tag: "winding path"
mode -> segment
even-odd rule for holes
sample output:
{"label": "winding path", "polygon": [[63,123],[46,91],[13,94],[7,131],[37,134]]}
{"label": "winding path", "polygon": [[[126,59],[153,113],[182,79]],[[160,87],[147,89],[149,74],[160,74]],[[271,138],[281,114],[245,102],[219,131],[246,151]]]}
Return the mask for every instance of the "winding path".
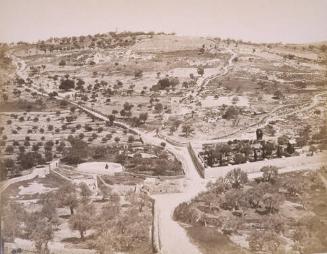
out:
{"label": "winding path", "polygon": [[30,174],[25,175],[18,177],[13,178],[0,182],[0,194],[7,188],[11,185],[15,183],[16,183],[32,179],[36,177],[41,177],[49,173],[50,169],[52,169],[56,168],[58,164],[58,160],[54,160],[50,162],[49,165],[45,165],[44,167],[35,167]]}
{"label": "winding path", "polygon": [[[289,105],[285,105],[277,107],[266,115],[260,118],[257,122],[252,124],[248,126],[243,127],[237,130],[231,132],[222,136],[216,137],[211,139],[211,143],[213,139],[214,140],[223,139],[228,137],[229,138],[240,138],[236,136],[241,133],[248,132],[252,132],[254,133],[256,129],[260,128],[264,128],[270,121],[274,121],[282,119],[284,119],[289,116],[300,113],[308,111],[315,107],[322,99],[322,96],[327,95],[327,92],[322,92],[313,96],[310,103],[309,104],[298,109],[284,114],[278,114],[278,111],[283,110],[281,109],[287,108],[294,105],[295,104]],[[205,143],[207,142],[210,143],[210,141],[208,140],[203,142]],[[301,104],[297,104],[298,107]]]}
{"label": "winding path", "polygon": [[[155,200],[155,212],[158,224],[156,229],[159,237],[159,244],[160,248],[159,252],[163,254],[200,254],[199,250],[190,240],[186,232],[177,222],[172,219],[173,212],[176,206],[182,202],[188,201],[194,197],[200,192],[205,190],[206,180],[201,178],[197,171],[185,144],[177,145],[173,142],[169,142],[165,137],[160,138],[152,132],[145,133],[122,122],[115,121],[115,123],[125,128],[132,130],[142,138],[144,142],[154,145],[160,145],[161,142],[168,141],[166,147],[171,152],[182,162],[185,174],[184,185],[181,193],[164,194],[152,195]],[[207,84],[211,80],[221,75],[226,75],[233,65],[233,61],[237,56],[235,52],[229,50],[232,55],[226,65],[220,70],[218,74],[203,78],[198,79],[198,88],[193,93],[197,96]],[[108,117],[101,113],[72,101],[66,99],[70,104],[74,105],[89,114],[97,118],[105,121],[109,121]],[[26,65],[24,61],[13,55],[11,55],[17,67],[17,75],[25,80],[28,76],[26,72]],[[310,105],[305,109],[309,109],[318,103],[322,93],[314,97]],[[45,92],[41,92],[38,87],[31,86],[30,89],[43,96],[49,96]],[[247,129],[261,124],[265,124],[272,118],[264,118],[258,123],[252,126],[248,126]],[[246,130],[241,129],[229,135],[232,135]],[[56,96],[55,99],[65,99],[61,96]],[[292,114],[296,112],[295,110]]]}
{"label": "winding path", "polygon": [[[154,195],[153,198],[157,201],[155,206],[158,219],[157,231],[159,235],[161,248],[159,251],[163,254],[169,254],[173,253],[178,254],[199,254],[200,252],[196,246],[192,244],[185,231],[177,222],[172,219],[172,214],[176,206],[182,202],[189,200],[197,195],[201,191],[205,190],[206,181],[199,176],[186,147],[177,147],[167,142],[166,149],[173,153],[182,163],[185,174],[183,192],[179,193]],[[115,123],[120,125],[135,132],[142,138],[144,142],[154,145],[158,145],[165,140],[155,136],[153,132],[145,133],[137,129],[131,127],[124,123],[115,121]],[[11,55],[17,67],[17,75],[25,80],[28,76],[26,72],[26,63],[14,55]],[[75,102],[67,100],[71,104],[81,109],[85,112],[97,118],[105,121],[109,121],[108,117],[87,107],[82,106]],[[44,97],[49,95],[41,91],[40,91],[38,87],[30,86],[25,86]],[[56,96],[55,99],[64,99],[62,96]]]}
{"label": "winding path", "polygon": [[327,180],[320,172],[319,174],[320,178],[322,181],[326,189],[327,189]]}
{"label": "winding path", "polygon": [[218,69],[217,73],[209,76],[204,75],[197,79],[197,87],[195,90],[188,93],[179,101],[182,102],[191,96],[192,97],[194,98],[199,95],[206,85],[212,80],[220,76],[223,76],[227,74],[232,66],[233,66],[233,62],[234,60],[237,56],[236,52],[230,49],[227,49],[227,50],[231,55],[228,61],[220,70]]}

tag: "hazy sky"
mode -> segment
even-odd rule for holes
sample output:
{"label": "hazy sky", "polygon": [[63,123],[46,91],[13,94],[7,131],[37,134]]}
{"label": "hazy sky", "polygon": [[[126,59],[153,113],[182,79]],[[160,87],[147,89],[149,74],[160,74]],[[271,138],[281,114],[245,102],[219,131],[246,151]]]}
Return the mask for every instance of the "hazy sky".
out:
{"label": "hazy sky", "polygon": [[182,35],[208,35],[256,41],[277,42],[307,42],[327,40],[327,0],[0,0],[0,41],[16,41],[20,40],[33,41],[40,39],[45,39],[52,36],[59,36],[89,34],[118,30],[175,32]]}

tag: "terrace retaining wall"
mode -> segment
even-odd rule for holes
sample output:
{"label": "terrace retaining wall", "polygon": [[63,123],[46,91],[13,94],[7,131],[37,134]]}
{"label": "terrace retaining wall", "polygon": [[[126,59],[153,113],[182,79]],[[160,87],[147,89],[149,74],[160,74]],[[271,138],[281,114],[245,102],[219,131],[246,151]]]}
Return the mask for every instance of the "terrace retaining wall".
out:
{"label": "terrace retaining wall", "polygon": [[72,179],[69,178],[60,173],[53,169],[51,169],[50,172],[52,174],[67,181],[72,182]]}
{"label": "terrace retaining wall", "polygon": [[185,176],[184,174],[182,175],[164,176],[158,176],[142,174],[134,173],[130,172],[126,172],[127,174],[138,177],[151,178],[155,178],[161,180],[171,180],[184,178]]}

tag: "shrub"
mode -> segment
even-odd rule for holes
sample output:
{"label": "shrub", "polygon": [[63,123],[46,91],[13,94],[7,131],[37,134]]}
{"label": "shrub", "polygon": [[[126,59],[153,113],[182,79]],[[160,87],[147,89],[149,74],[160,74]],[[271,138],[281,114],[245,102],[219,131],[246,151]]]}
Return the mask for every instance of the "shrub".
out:
{"label": "shrub", "polygon": [[179,84],[179,82],[178,78],[170,77],[165,77],[167,78],[160,79],[157,84],[151,87],[151,90],[154,91],[160,90],[164,90],[168,88],[172,88]]}
{"label": "shrub", "polygon": [[59,90],[60,89],[67,91],[71,89],[74,89],[75,85],[75,82],[73,80],[69,79],[63,79],[65,80],[61,80],[61,82],[59,86]]}
{"label": "shrub", "polygon": [[10,145],[11,146],[7,146],[5,150],[5,152],[10,153],[8,154],[12,154],[14,151],[14,147]]}
{"label": "shrub", "polygon": [[60,66],[65,66],[66,65],[66,61],[62,59],[58,64]]}
{"label": "shrub", "polygon": [[128,138],[128,142],[131,143],[135,141],[135,140],[134,136],[130,135]]}
{"label": "shrub", "polygon": [[84,127],[85,131],[89,132],[93,130],[94,129],[90,126],[86,124]]}
{"label": "shrub", "polygon": [[143,75],[143,71],[141,70],[136,70],[134,73],[135,78],[141,78]]}
{"label": "shrub", "polygon": [[44,163],[44,159],[42,158],[41,154],[40,154],[36,152],[30,152],[26,153],[21,153],[19,156],[18,160],[19,160],[21,165],[23,169],[27,169],[31,168],[36,165],[38,164],[42,164]]}
{"label": "shrub", "polygon": [[51,161],[53,159],[52,152],[48,151],[46,151],[44,155],[45,157],[45,161]]}
{"label": "shrub", "polygon": [[198,67],[197,69],[197,73],[202,76],[203,76],[204,72],[204,68],[202,67]]}

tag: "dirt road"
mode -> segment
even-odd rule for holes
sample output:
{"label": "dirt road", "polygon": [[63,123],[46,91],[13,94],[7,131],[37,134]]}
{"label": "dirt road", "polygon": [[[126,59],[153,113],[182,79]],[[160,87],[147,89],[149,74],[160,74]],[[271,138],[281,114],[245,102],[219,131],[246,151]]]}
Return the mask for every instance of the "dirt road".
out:
{"label": "dirt road", "polygon": [[319,175],[322,181],[326,188],[327,190],[327,180],[320,172]]}
{"label": "dirt road", "polygon": [[191,98],[196,98],[210,81],[220,76],[223,76],[227,74],[232,66],[233,66],[233,62],[234,60],[237,56],[236,52],[230,49],[227,49],[227,50],[231,55],[231,56],[228,61],[227,64],[220,69],[217,69],[217,73],[213,74],[214,75],[207,76],[206,73],[202,76],[197,79],[196,89],[187,93],[180,101],[181,102],[185,101],[188,98],[193,97]]}
{"label": "dirt road", "polygon": [[[154,195],[153,197],[156,201],[156,212],[159,218],[156,226],[159,233],[161,253],[166,254],[174,253],[179,254],[189,253],[190,254],[196,254],[200,253],[196,246],[191,243],[185,231],[177,222],[172,219],[172,214],[176,206],[182,202],[189,200],[205,189],[206,184],[204,179],[200,178],[196,170],[189,153],[186,147],[177,147],[168,143],[165,147],[172,153],[182,162],[185,173],[183,193]],[[115,122],[135,132],[142,138],[144,142],[154,145],[158,145],[165,140],[155,136],[154,132],[146,133],[131,127],[124,123]],[[12,55],[12,58],[16,64],[17,68],[17,75],[25,80],[28,76],[26,72],[26,64],[20,59]],[[82,106],[77,103],[68,100],[69,103],[76,106],[97,118],[106,121],[110,120],[104,115],[86,107]],[[38,87],[28,87],[42,96],[48,96],[46,93],[40,92]],[[56,96],[55,99],[65,99],[60,96]]]}
{"label": "dirt road", "polygon": [[163,194],[153,195],[153,197],[156,201],[156,207],[158,215],[158,228],[161,246],[161,253],[165,254],[169,254],[173,253],[178,254],[182,254],[186,253],[193,254],[199,254],[200,252],[196,246],[191,243],[184,229],[175,221],[172,218],[173,213],[176,206],[183,202],[191,200],[194,197],[200,192],[205,190],[206,181],[199,176],[193,164],[186,147],[175,150],[175,154],[181,161],[185,170],[186,178],[184,182],[184,188],[182,193]]}
{"label": "dirt road", "polygon": [[[225,135],[210,139],[215,140],[228,138],[235,139],[240,138],[240,133],[250,132],[254,133],[256,129],[260,128],[264,128],[270,121],[274,121],[287,118],[289,116],[300,113],[308,111],[315,107],[322,99],[322,95],[323,96],[327,94],[327,92],[323,92],[318,94],[317,94],[312,97],[311,100],[310,104],[304,106],[299,109],[293,111],[288,113],[283,114],[279,114],[278,111],[282,110],[283,108],[287,108],[291,106],[292,105],[286,105],[280,106],[276,108],[267,115],[261,118],[255,123],[245,127],[243,127],[237,130]],[[203,141],[203,143],[207,143],[211,141],[209,140],[205,141]]]}
{"label": "dirt road", "polygon": [[[172,143],[167,143],[166,148],[176,156],[182,163],[184,168],[185,174],[184,186],[181,193],[177,193],[154,195],[152,196],[156,201],[155,210],[158,217],[157,224],[155,226],[158,233],[161,250],[158,250],[164,254],[185,254],[199,254],[200,252],[198,248],[191,242],[185,231],[177,222],[172,219],[173,212],[176,206],[182,202],[188,201],[194,197],[200,192],[205,190],[207,180],[203,179],[199,176],[194,164],[186,147],[173,145]],[[131,130],[140,135],[144,142],[154,145],[159,145],[166,140],[156,137],[154,132],[147,133],[131,127],[124,123],[115,122]],[[11,56],[17,66],[17,75],[24,79],[28,78],[27,77],[25,62],[15,56]],[[110,121],[105,115],[91,109],[68,100],[69,103],[78,107],[97,118],[106,121]],[[232,55],[227,64],[218,75],[226,75],[230,69],[236,56],[235,52],[231,51]],[[217,77],[218,74],[202,80],[198,91],[212,79]],[[316,95],[309,106],[309,108],[316,104],[319,100],[319,95]],[[44,96],[48,96],[47,94],[39,91],[39,88],[35,87],[29,88]],[[56,99],[64,99],[61,96],[57,96]],[[237,132],[246,131],[242,129]],[[270,119],[265,119],[265,123]]]}

